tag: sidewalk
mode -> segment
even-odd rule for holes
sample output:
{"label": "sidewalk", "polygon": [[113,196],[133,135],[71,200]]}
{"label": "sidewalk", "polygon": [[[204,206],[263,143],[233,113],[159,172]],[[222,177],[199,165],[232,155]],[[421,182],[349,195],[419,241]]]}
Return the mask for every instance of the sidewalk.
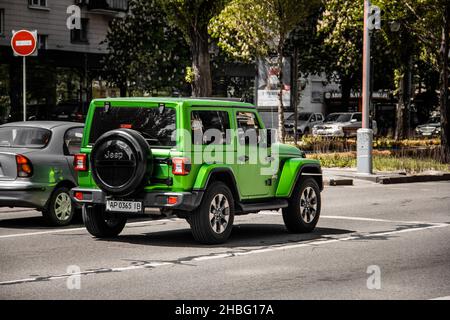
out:
{"label": "sidewalk", "polygon": [[386,172],[374,171],[373,175],[358,174],[356,168],[324,168],[323,171],[324,180],[327,185],[353,185],[348,180],[358,179],[370,181],[376,183],[384,184],[407,183],[419,182],[442,181],[450,181],[450,173],[435,171],[430,171],[409,175],[404,172]]}

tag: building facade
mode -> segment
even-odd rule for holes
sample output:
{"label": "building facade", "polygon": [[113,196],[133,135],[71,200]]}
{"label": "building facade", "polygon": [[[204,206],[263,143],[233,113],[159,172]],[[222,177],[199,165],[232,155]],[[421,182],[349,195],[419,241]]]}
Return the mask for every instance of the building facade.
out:
{"label": "building facade", "polygon": [[101,67],[100,62],[102,57],[106,52],[106,46],[104,42],[110,21],[117,16],[124,15],[128,9],[128,0],[1,0],[0,5],[0,107],[4,116],[10,114],[20,119],[22,95],[22,58],[14,56],[10,44],[13,30],[37,30],[38,36],[38,50],[36,56],[27,57],[27,100],[30,105],[43,106],[43,114],[48,114],[55,105],[70,101],[73,105],[78,103],[84,109],[92,97],[92,82],[97,79]]}

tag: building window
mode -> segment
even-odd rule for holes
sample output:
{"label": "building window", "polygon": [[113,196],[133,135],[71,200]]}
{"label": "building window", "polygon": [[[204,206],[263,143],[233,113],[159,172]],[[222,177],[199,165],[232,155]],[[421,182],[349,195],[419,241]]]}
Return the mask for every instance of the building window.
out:
{"label": "building window", "polygon": [[38,34],[38,50],[46,50],[47,48],[47,43],[48,35],[46,35]]}
{"label": "building window", "polygon": [[28,2],[29,6],[36,7],[47,7],[47,0],[28,0]]}
{"label": "building window", "polygon": [[83,43],[87,44],[88,42],[88,35],[87,37],[88,29],[88,23],[89,19],[83,18],[81,20],[81,29],[72,29],[71,32],[71,42],[74,43]]}
{"label": "building window", "polygon": [[0,36],[3,35],[4,35],[4,14],[5,10],[4,9],[0,9]]}

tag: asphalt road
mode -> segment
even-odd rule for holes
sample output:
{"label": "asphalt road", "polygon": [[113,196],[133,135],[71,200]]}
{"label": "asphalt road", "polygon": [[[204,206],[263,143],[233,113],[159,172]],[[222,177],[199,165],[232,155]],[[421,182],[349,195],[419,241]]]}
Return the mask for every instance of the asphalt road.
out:
{"label": "asphalt road", "polygon": [[382,185],[356,180],[356,185],[348,187],[328,187],[324,190],[322,214],[316,231],[310,234],[294,235],[286,232],[280,213],[270,212],[238,217],[230,240],[226,245],[205,246],[195,243],[186,222],[179,219],[169,219],[149,221],[132,220],[118,239],[112,240],[97,240],[92,238],[80,224],[54,229],[45,226],[38,212],[25,209],[0,208],[0,299],[427,299],[450,297],[450,182]]}

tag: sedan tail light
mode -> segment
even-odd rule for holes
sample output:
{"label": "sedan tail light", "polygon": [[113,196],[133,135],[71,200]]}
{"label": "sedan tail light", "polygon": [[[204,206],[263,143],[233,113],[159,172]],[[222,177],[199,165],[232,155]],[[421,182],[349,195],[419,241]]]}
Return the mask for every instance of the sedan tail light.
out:
{"label": "sedan tail light", "polygon": [[76,154],[74,157],[74,167],[75,171],[87,171],[87,155],[85,154]]}
{"label": "sedan tail light", "polygon": [[190,159],[188,158],[172,158],[172,173],[175,175],[188,175],[190,171],[191,167]]}
{"label": "sedan tail light", "polygon": [[17,172],[17,176],[20,177],[31,177],[33,174],[33,167],[31,161],[26,157],[22,155],[18,154],[16,156]]}

